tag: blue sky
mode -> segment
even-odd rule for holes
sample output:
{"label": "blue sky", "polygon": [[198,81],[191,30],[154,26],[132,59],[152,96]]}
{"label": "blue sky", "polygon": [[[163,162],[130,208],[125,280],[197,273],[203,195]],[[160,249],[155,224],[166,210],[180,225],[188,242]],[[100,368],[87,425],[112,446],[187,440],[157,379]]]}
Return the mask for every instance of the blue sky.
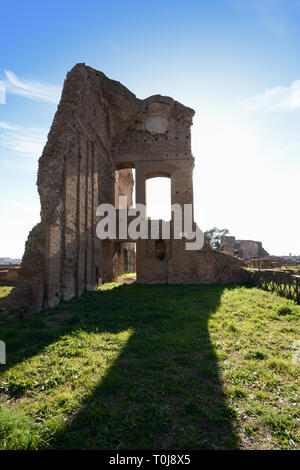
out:
{"label": "blue sky", "polygon": [[[111,78],[119,80],[140,98],[159,93],[173,97],[196,110],[192,132],[192,146],[195,159],[194,192],[197,223],[204,230],[215,226],[226,227],[238,238],[261,240],[265,248],[273,254],[300,254],[299,230],[300,137],[299,133],[300,103],[300,0],[162,0],[158,1],[114,0],[7,1],[0,0],[0,79],[6,90],[6,102],[0,106],[0,256],[21,257],[29,230],[39,219],[39,201],[36,188],[37,163],[56,109],[64,77],[74,64],[82,62],[102,71]],[[159,209],[164,217],[164,186],[158,181],[150,210]]]}

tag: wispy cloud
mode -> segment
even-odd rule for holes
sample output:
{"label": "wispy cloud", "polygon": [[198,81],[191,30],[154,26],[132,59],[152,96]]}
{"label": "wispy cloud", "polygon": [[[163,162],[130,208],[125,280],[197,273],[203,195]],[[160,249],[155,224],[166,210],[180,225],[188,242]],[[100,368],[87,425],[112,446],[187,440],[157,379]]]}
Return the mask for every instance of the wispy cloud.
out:
{"label": "wispy cloud", "polygon": [[4,129],[11,130],[17,129],[17,127],[9,124],[5,122],[1,121],[0,122],[0,128]]}
{"label": "wispy cloud", "polygon": [[5,88],[5,84],[3,80],[0,80],[0,104],[6,104],[6,98],[5,94],[6,92]]}
{"label": "wispy cloud", "polygon": [[41,128],[29,128],[12,125],[5,122],[0,122],[0,146],[5,149],[13,150],[13,151],[17,152],[23,156],[28,157],[35,159],[41,155],[44,146],[47,138],[47,134],[48,130]]}
{"label": "wispy cloud", "polygon": [[251,97],[245,99],[245,105],[247,110],[252,111],[258,110],[275,111],[292,111],[300,108],[300,80],[296,80],[289,86],[276,86],[272,88],[265,90],[264,93],[255,95]]}
{"label": "wispy cloud", "polygon": [[12,72],[8,70],[5,70],[6,77],[5,82],[6,92],[9,93],[19,95],[33,100],[50,102],[51,103],[57,104],[59,101],[61,93],[61,87],[53,85],[41,83],[35,80],[22,80],[19,78]]}

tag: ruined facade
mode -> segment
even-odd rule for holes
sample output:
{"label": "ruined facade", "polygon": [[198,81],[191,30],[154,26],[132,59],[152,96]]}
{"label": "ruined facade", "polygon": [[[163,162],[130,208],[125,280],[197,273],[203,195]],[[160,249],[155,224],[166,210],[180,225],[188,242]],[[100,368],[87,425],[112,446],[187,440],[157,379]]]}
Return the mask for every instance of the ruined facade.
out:
{"label": "ruined facade", "polygon": [[265,258],[269,256],[269,255],[262,245],[262,242],[258,241],[248,240],[236,240],[236,238],[232,236],[224,236],[221,241],[220,250],[225,252],[233,256],[237,256],[237,257],[246,261],[259,258]]}
{"label": "ruined facade", "polygon": [[273,261],[271,257],[267,257],[269,258],[264,258],[252,259],[251,262],[251,267],[253,267],[257,269],[280,269],[281,267],[281,263],[279,262]]}
{"label": "ruined facade", "polygon": [[[128,266],[135,256],[132,243],[129,239],[100,241],[96,234],[96,207],[102,203],[116,204],[118,194],[127,194],[131,203],[133,181],[131,169],[135,167],[136,181],[136,203],[146,204],[145,183],[148,178],[165,175],[171,179],[171,203],[193,204],[193,176],[194,160],[191,151],[191,128],[194,111],[171,98],[158,95],[141,100],[118,82],[108,79],[104,74],[82,64],[77,64],[67,75],[59,105],[39,165],[37,184],[41,203],[41,222],[32,229],[27,240],[17,287],[2,305],[12,307],[26,305],[33,311],[57,305],[60,300],[68,300],[94,288],[101,282],[113,280],[120,270],[120,253],[124,254]],[[186,251],[185,240],[163,240],[159,236],[157,240],[138,240],[136,244],[136,260],[137,282],[146,283],[205,283],[241,281],[245,275],[240,261],[224,253],[217,253],[207,245],[197,251]],[[126,258],[126,249],[132,252],[131,261]]]}
{"label": "ruined facade", "polygon": [[19,267],[5,266],[1,266],[0,264],[0,281],[14,282],[18,280],[19,276],[19,272],[20,268]]}

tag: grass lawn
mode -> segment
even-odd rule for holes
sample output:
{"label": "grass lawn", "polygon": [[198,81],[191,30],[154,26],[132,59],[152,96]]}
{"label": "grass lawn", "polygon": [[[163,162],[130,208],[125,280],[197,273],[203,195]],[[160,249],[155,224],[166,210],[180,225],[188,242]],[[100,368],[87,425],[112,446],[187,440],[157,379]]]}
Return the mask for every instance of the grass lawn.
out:
{"label": "grass lawn", "polygon": [[300,271],[300,265],[296,266],[292,265],[294,266],[284,266],[281,268],[295,271]]}
{"label": "grass lawn", "polygon": [[[297,378],[300,343],[296,343],[300,306],[275,294],[252,288],[216,285],[188,286],[106,284],[95,291],[45,312],[28,317],[24,313],[0,322],[0,339],[7,343],[7,365],[0,368],[0,449],[176,449],[298,449],[297,420],[300,411],[297,402]],[[7,295],[9,287],[1,286],[0,295]]]}
{"label": "grass lawn", "polygon": [[9,295],[12,289],[14,288],[14,284],[10,282],[2,283],[4,282],[0,281],[0,300],[4,298]]}

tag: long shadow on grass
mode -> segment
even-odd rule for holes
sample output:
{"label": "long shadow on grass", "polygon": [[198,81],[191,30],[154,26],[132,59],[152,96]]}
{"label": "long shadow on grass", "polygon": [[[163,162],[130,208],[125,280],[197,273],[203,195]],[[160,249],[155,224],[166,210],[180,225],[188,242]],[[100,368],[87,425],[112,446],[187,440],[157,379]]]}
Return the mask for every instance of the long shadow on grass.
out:
{"label": "long shadow on grass", "polygon": [[216,354],[208,333],[208,319],[217,308],[224,288],[220,286],[147,286],[131,285],[118,287],[112,291],[98,294],[99,310],[91,314],[89,321],[102,330],[116,333],[130,327],[134,329],[134,333],[116,362],[90,398],[83,403],[81,409],[71,423],[56,435],[52,444],[53,448],[146,449],[237,448],[237,439],[232,426],[233,413],[226,404],[220,381]]}
{"label": "long shadow on grass", "polygon": [[[216,353],[208,332],[208,320],[218,307],[224,287],[219,285],[201,286],[145,286],[133,284],[102,292],[94,292],[70,303],[76,318],[81,318],[80,328],[90,331],[117,333],[132,328],[134,332],[120,355],[91,397],[82,402],[80,410],[66,426],[54,436],[50,447],[57,449],[190,449],[238,448],[238,441],[232,425],[234,414],[226,404],[220,381]],[[53,332],[41,329],[31,329],[30,345],[25,349],[15,344],[15,359],[7,365],[36,353],[46,345],[57,340],[63,334],[70,333],[78,328],[75,324]],[[43,317],[36,317],[35,323],[41,322]]]}

